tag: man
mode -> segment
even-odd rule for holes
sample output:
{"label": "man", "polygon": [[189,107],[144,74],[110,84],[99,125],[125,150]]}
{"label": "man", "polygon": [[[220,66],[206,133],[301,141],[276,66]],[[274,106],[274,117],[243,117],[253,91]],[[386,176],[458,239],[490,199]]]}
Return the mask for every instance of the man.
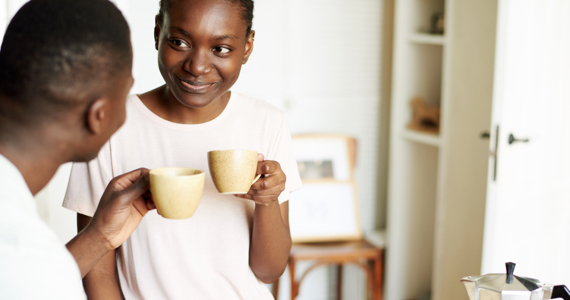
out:
{"label": "man", "polygon": [[47,184],[60,165],[66,162],[87,161],[95,157],[101,147],[125,121],[125,101],[133,82],[131,73],[132,55],[128,25],[116,7],[107,0],[32,0],[22,7],[9,24],[0,51],[0,207],[2,211],[0,218],[0,299],[85,299],[80,279],[110,250],[116,248],[127,239],[154,203],[144,196],[148,189],[148,170],[140,169],[118,177],[110,183],[90,224],[67,244],[67,252],[37,213],[33,196]]}

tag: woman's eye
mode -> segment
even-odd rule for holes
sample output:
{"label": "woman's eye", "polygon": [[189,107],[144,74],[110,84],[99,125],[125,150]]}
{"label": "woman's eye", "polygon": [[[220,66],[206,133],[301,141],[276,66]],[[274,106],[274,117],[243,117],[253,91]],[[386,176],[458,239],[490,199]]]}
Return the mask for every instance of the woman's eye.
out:
{"label": "woman's eye", "polygon": [[185,42],[181,40],[179,40],[173,39],[175,40],[170,40],[170,43],[176,47],[181,48],[189,48],[188,44]]}
{"label": "woman's eye", "polygon": [[231,50],[229,48],[223,47],[216,47],[215,46],[214,51],[221,54],[226,54],[230,52]]}

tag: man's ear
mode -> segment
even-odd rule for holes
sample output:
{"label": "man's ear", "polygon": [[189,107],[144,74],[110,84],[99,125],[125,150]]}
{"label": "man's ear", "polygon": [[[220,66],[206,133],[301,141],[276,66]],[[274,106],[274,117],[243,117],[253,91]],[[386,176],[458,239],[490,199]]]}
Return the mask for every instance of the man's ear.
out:
{"label": "man's ear", "polygon": [[242,64],[245,64],[248,60],[253,50],[253,47],[255,35],[255,31],[253,30],[252,30],[246,40],[245,50],[244,55],[242,62]]}
{"label": "man's ear", "polygon": [[155,49],[158,50],[158,44],[160,33],[160,26],[159,21],[159,17],[158,14],[155,18],[154,38],[155,42]]}
{"label": "man's ear", "polygon": [[101,134],[105,129],[107,125],[107,119],[108,117],[106,113],[106,109],[108,105],[108,102],[106,98],[99,98],[91,103],[87,111],[86,120],[86,125],[88,130],[92,133],[96,135]]}

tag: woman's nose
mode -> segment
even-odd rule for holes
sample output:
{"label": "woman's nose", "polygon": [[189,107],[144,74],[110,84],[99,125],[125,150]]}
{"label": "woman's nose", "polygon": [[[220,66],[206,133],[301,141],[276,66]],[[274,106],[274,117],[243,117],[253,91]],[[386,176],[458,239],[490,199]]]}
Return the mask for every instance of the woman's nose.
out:
{"label": "woman's nose", "polygon": [[185,71],[190,73],[195,76],[199,76],[207,74],[210,72],[212,67],[209,58],[208,53],[206,51],[198,49],[193,50],[195,51],[191,51],[185,61],[184,66]]}

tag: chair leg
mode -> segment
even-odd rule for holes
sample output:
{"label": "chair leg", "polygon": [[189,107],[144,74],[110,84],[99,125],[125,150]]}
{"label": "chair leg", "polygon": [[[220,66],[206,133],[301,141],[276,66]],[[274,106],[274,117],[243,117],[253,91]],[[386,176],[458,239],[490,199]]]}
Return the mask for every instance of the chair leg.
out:
{"label": "chair leg", "polygon": [[366,279],[367,284],[367,288],[366,299],[368,299],[372,298],[374,300],[374,275],[370,261],[366,261],[365,265],[364,263],[363,265],[365,270],[367,281]]}
{"label": "chair leg", "polygon": [[275,300],[279,299],[278,298],[279,290],[280,281],[280,277],[278,280],[273,283],[272,288],[272,294]]}
{"label": "chair leg", "polygon": [[378,256],[374,261],[374,285],[373,294],[374,300],[382,300],[383,294],[383,282],[382,284],[383,278],[383,251],[380,251],[380,252]]}
{"label": "chair leg", "polygon": [[298,284],[295,279],[295,260],[291,259],[290,258],[289,262],[290,282],[291,290],[290,294],[291,300],[295,300],[296,297],[299,291],[298,292],[299,287]]}
{"label": "chair leg", "polygon": [[342,298],[342,283],[343,277],[342,279],[343,273],[343,266],[342,264],[338,264],[337,266],[336,285],[336,300],[341,300]]}
{"label": "chair leg", "polygon": [[351,264],[359,268],[363,271],[365,272],[366,278],[366,298],[367,300],[371,298],[373,293],[372,291],[374,288],[374,273],[370,264],[370,260],[367,260],[363,262],[361,261],[352,261],[344,262],[350,264]]}

